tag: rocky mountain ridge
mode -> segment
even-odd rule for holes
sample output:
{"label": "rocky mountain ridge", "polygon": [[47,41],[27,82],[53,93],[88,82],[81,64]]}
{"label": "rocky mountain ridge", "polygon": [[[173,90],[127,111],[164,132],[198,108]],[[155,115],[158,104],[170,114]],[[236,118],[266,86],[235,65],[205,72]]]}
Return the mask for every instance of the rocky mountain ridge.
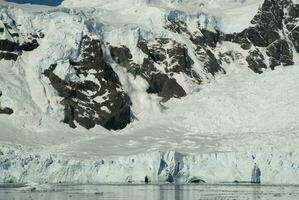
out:
{"label": "rocky mountain ridge", "polygon": [[[137,117],[133,108],[135,101],[134,97],[125,88],[122,76],[129,76],[134,79],[140,79],[145,86],[143,94],[153,96],[162,104],[172,98],[182,98],[188,95],[191,87],[202,84],[216,76],[227,73],[232,64],[237,65],[241,68],[248,68],[255,73],[261,73],[268,68],[273,70],[280,65],[287,66],[296,63],[295,57],[299,52],[299,4],[295,4],[290,0],[265,0],[255,16],[251,21],[251,26],[238,33],[225,33],[216,26],[212,29],[203,24],[198,17],[186,20],[183,12],[174,10],[167,13],[167,17],[161,29],[170,35],[149,34],[153,37],[148,37],[148,32],[138,27],[134,41],[135,46],[117,45],[113,44],[102,34],[105,24],[99,23],[81,10],[62,8],[40,14],[30,14],[24,19],[20,19],[22,12],[7,8],[3,8],[0,16],[0,65],[10,71],[10,67],[24,68],[28,76],[28,68],[38,67],[36,76],[44,91],[39,92],[47,98],[47,105],[35,103],[38,107],[47,107],[45,113],[50,115],[55,112],[60,113],[60,120],[74,128],[81,126],[87,129],[91,129],[98,125],[110,130],[123,129]],[[50,21],[49,25],[54,31],[57,27],[57,19],[53,21],[52,16],[58,13],[68,16],[78,30],[56,38],[48,35],[46,25],[39,25]],[[22,55],[33,57],[40,56],[42,61],[34,66],[23,66],[20,62],[27,58]],[[71,40],[73,47],[66,47],[67,43],[63,41],[59,44],[50,46],[46,40]],[[119,37],[132,37],[121,30]],[[61,52],[61,56],[55,55],[55,51]],[[47,54],[47,49],[53,50],[51,54]],[[28,86],[31,93],[37,92]],[[38,54],[43,47],[44,54]],[[8,106],[14,111],[13,104]],[[118,72],[125,71],[125,75]],[[138,85],[129,85],[133,88]],[[36,23],[32,22],[37,17]],[[4,90],[3,96],[7,95]]]}

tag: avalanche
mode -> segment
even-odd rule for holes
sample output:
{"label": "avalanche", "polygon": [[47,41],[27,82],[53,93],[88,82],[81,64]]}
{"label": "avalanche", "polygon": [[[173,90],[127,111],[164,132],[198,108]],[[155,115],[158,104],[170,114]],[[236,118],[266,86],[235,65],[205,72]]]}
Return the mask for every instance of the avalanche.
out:
{"label": "avalanche", "polygon": [[[1,139],[3,144],[0,148],[0,182],[30,183],[32,182],[43,183],[47,182],[52,183],[62,182],[69,183],[140,183],[147,175],[153,183],[167,182],[170,173],[179,184],[198,180],[212,183],[242,181],[251,181],[251,174],[255,163],[260,167],[262,174],[261,181],[265,184],[298,184],[299,169],[298,160],[298,100],[298,94],[299,84],[297,78],[299,74],[298,65],[284,69],[279,69],[273,72],[268,72],[260,77],[252,75],[245,79],[238,73],[230,77],[222,77],[183,101],[176,100],[168,103],[169,109],[156,116],[148,117],[148,121],[137,122],[126,130],[110,134],[97,130],[92,133],[83,130],[67,134],[67,128],[54,128],[41,131],[37,133],[14,129],[1,119]],[[26,146],[15,146],[17,142]],[[233,80],[235,88],[230,88]],[[279,86],[273,87],[278,82]]]}
{"label": "avalanche", "polygon": [[[202,64],[197,58],[195,46],[188,38],[186,33],[178,34],[164,27],[167,22],[177,18],[186,20],[189,32],[200,35],[197,31],[199,21],[207,31],[229,33],[239,32],[250,26],[252,19],[263,2],[262,0],[199,0],[127,0],[113,1],[65,0],[61,6],[55,8],[27,5],[10,4],[0,0],[0,26],[4,28],[0,40],[17,45],[16,50],[9,51],[3,50],[4,54],[17,56],[16,60],[0,59],[0,90],[3,94],[0,98],[0,108],[13,108],[13,115],[0,115],[0,182],[7,183],[131,183],[141,183],[147,175],[152,183],[162,183],[173,180],[178,183],[205,182],[209,183],[238,182],[250,182],[255,163],[261,171],[261,183],[266,184],[299,184],[299,153],[298,149],[299,131],[299,57],[292,45],[292,50],[295,64],[291,66],[277,66],[274,71],[267,67],[261,74],[255,73],[245,65],[248,53],[236,43],[225,41],[214,49],[208,46],[207,50],[216,51],[217,57],[224,52],[237,52],[230,63],[221,66],[226,73],[207,73]],[[96,78],[98,71],[112,70],[113,90],[116,94],[128,94],[133,121],[124,129],[111,132],[98,125],[88,131],[75,121],[76,129],[71,129],[68,124],[62,123],[66,109],[63,103],[67,100],[54,89],[53,85],[60,89],[59,81],[53,83],[45,75],[45,70],[54,65],[52,74],[48,71],[48,76],[68,84],[64,90],[81,86],[85,90],[78,95],[89,97],[85,102],[104,103],[110,90],[93,98],[93,87],[101,89],[105,80]],[[174,47],[180,48],[175,42],[183,44],[192,60],[192,70],[200,75],[201,84],[196,83],[195,76],[191,78],[183,72],[172,75],[186,93],[185,98],[172,98],[168,101],[163,101],[162,97],[147,92],[150,83],[143,76],[135,76],[130,73],[110,56],[111,46],[128,48],[132,54],[131,58],[121,62],[137,65],[142,65],[147,56],[138,46],[141,38],[150,42],[147,47],[156,47],[169,52]],[[101,52],[96,51],[102,58],[96,61],[104,67],[100,70],[91,68],[77,72],[78,67],[93,58],[95,54],[86,56],[86,52],[96,45],[103,47]],[[111,114],[111,105],[105,104],[98,113],[94,114],[94,118],[100,118],[99,113]],[[265,59],[269,58],[266,52],[266,48],[258,47]],[[27,51],[18,51],[25,44],[32,48]],[[166,70],[155,62],[154,67],[161,71]],[[159,44],[157,38],[167,38],[171,41],[164,40]],[[90,42],[87,46],[82,43],[83,38]],[[173,62],[168,54],[165,62]],[[86,112],[79,116],[87,117],[91,113]],[[79,84],[85,82],[98,84],[84,85]],[[81,103],[79,108],[86,108],[86,104]],[[128,52],[120,50],[122,55]]]}

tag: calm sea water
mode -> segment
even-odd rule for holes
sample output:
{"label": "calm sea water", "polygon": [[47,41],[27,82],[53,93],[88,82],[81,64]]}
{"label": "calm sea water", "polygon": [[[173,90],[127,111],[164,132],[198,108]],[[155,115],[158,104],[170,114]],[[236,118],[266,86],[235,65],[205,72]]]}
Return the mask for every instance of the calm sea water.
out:
{"label": "calm sea water", "polygon": [[9,2],[22,3],[28,3],[35,4],[46,5],[55,6],[60,5],[60,3],[64,0],[5,0]]}
{"label": "calm sea water", "polygon": [[42,189],[37,189],[25,190],[12,185],[2,185],[0,188],[0,200],[100,200],[178,200],[299,200],[299,186],[265,186],[243,185],[58,185],[52,186]]}

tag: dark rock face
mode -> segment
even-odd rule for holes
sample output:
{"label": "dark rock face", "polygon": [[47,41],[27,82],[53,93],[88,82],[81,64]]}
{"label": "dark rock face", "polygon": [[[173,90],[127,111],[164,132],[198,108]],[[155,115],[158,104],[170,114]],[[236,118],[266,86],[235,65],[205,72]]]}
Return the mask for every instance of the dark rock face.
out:
{"label": "dark rock face", "polygon": [[20,44],[18,47],[18,50],[23,51],[32,51],[37,48],[38,48],[39,45],[36,39],[31,40],[33,41],[22,43],[24,44]]}
{"label": "dark rock face", "polygon": [[162,74],[158,73],[159,74],[153,74],[151,77],[149,90],[148,88],[147,92],[152,93],[158,94],[161,97],[163,97],[163,101],[167,101],[173,97],[178,98],[183,97],[187,95],[183,88],[180,86],[174,78],[169,78],[166,74]]}
{"label": "dark rock face", "polygon": [[177,73],[184,73],[188,75],[190,77],[194,78],[193,75],[195,72],[192,71],[193,60],[190,57],[188,53],[188,50],[186,46],[178,43],[173,45],[173,48],[167,50],[168,57],[172,59],[171,60],[166,69],[166,72]]}
{"label": "dark rock face", "polygon": [[[280,64],[285,66],[294,64],[292,46],[299,52],[299,19],[298,14],[299,6],[294,4],[289,0],[265,0],[262,6],[251,22],[252,26],[238,33],[228,34],[223,33],[217,30],[213,31],[207,30],[198,22],[198,27],[195,32],[191,32],[187,24],[179,18],[177,12],[171,12],[164,28],[180,35],[188,40],[194,45],[194,49],[188,49],[185,44],[182,44],[169,38],[157,38],[153,41],[148,41],[140,37],[137,47],[147,56],[144,60],[142,66],[133,62],[133,57],[128,48],[124,46],[116,47],[110,47],[110,53],[113,60],[120,65],[124,67],[135,76],[139,75],[149,83],[148,93],[155,93],[167,100],[173,97],[182,97],[187,94],[182,87],[176,82],[174,74],[178,74],[182,73],[190,77],[195,82],[199,84],[202,82],[202,76],[195,72],[193,67],[195,62],[190,57],[190,50],[196,57],[198,63],[202,65],[206,73],[214,76],[219,73],[224,75],[226,72],[223,67],[223,62],[228,63],[243,59],[249,68],[256,73],[262,73],[264,69],[269,68],[273,69]],[[231,52],[222,52],[221,48],[225,42],[231,42],[240,46],[242,51],[236,49]],[[157,65],[161,67],[158,70]]]}
{"label": "dark rock face", "polygon": [[[251,22],[251,26],[238,33],[226,34],[216,30],[207,30],[199,21],[195,29],[193,23],[192,29],[179,17],[181,13],[174,11],[170,12],[164,28],[169,32],[180,35],[183,39],[178,41],[172,38],[160,37],[147,40],[140,35],[136,47],[144,56],[143,62],[137,64],[129,48],[123,45],[117,46],[106,45],[111,57],[104,55],[103,49],[105,45],[100,41],[86,36],[82,39],[79,49],[80,53],[78,60],[69,60],[69,64],[75,69],[76,79],[65,79],[56,74],[56,70],[61,65],[53,64],[43,73],[62,99],[61,103],[64,107],[64,122],[75,128],[77,124],[88,129],[100,125],[110,130],[123,129],[131,120],[131,100],[123,90],[118,77],[108,62],[114,62],[126,69],[129,74],[143,78],[148,84],[147,93],[156,94],[165,102],[172,98],[180,98],[188,95],[176,77],[182,76],[200,85],[206,78],[226,73],[225,69],[235,62],[237,65],[240,60],[242,65],[249,68],[256,73],[263,73],[264,69],[270,68],[274,70],[279,65],[287,66],[294,64],[294,52],[299,53],[299,5],[293,4],[291,0],[265,0],[263,4]],[[40,46],[38,42],[45,36],[42,32],[30,33],[21,33],[15,22],[8,24],[3,22],[4,26],[0,28],[0,35],[7,32],[13,39],[0,39],[0,59],[16,61],[23,51],[32,51]],[[12,114],[13,110],[9,108],[0,109],[0,114]],[[168,181],[173,181],[173,174]],[[197,179],[193,182],[201,182]],[[17,41],[27,41],[22,43]]]}
{"label": "dark rock face", "polygon": [[289,16],[295,18],[299,18],[299,4],[292,4],[289,2],[289,4],[291,4],[289,8],[288,11]]}
{"label": "dark rock face", "polygon": [[[218,73],[226,73],[224,69],[221,66],[221,62],[220,60],[216,58],[215,52],[215,48],[218,42],[220,42],[220,32],[218,31],[214,32],[201,28],[199,24],[198,28],[198,32],[194,33],[191,33],[188,31],[187,24],[181,21],[178,21],[174,19],[173,18],[165,28],[177,33],[185,34],[190,41],[194,44],[196,48],[194,50],[195,54],[197,58],[202,64],[207,72],[208,73],[212,74],[213,76],[217,74]],[[196,78],[199,79],[201,78]]]}
{"label": "dark rock face", "polygon": [[257,49],[253,51],[249,51],[249,56],[247,56],[246,60],[248,64],[248,67],[253,70],[253,71],[257,73],[261,73],[263,72],[262,70],[267,68],[267,66],[264,62],[265,59],[262,53]]}
{"label": "dark rock face", "polygon": [[[16,61],[20,53],[21,55],[23,51],[32,51],[36,49],[39,45],[37,39],[42,38],[40,37],[44,34],[40,33],[36,34],[24,33],[20,34],[20,33],[15,31],[19,31],[15,23],[10,25],[3,21],[4,27],[0,27],[0,35],[4,34],[5,30],[14,40],[13,41],[6,39],[0,39],[0,60],[4,59],[7,60],[11,60]],[[22,43],[18,42],[21,36],[19,35],[22,35],[22,39],[27,42]]]}
{"label": "dark rock face", "polygon": [[0,60],[4,59],[5,60],[11,60],[16,61],[18,57],[18,55],[14,53],[2,52],[0,52]]}
{"label": "dark rock face", "polygon": [[277,66],[281,64],[282,64],[285,66],[294,64],[293,59],[293,53],[291,48],[286,40],[277,40],[267,47],[267,54],[270,58],[270,68],[273,69]]}
{"label": "dark rock face", "polygon": [[200,60],[204,62],[204,67],[206,71],[214,76],[217,74],[215,73],[221,73],[225,74],[226,73],[224,69],[221,66],[221,64],[219,60],[217,59],[212,51],[208,50],[205,51],[199,50],[198,55],[200,55],[201,58],[209,58]]}
{"label": "dark rock face", "polygon": [[299,4],[290,4],[287,15],[285,19],[285,26],[286,26],[289,39],[291,40],[297,53],[299,53]]}
{"label": "dark rock face", "polygon": [[248,33],[247,30],[245,30],[239,33],[228,34],[224,34],[221,36],[221,40],[226,41],[228,41],[239,44],[241,48],[245,50],[249,50],[252,46],[252,44],[248,38],[247,37]]}
{"label": "dark rock face", "polygon": [[7,40],[7,39],[3,40],[0,40],[0,50],[5,51],[11,52],[20,51],[32,51],[37,48],[38,48],[39,45],[36,39],[33,39],[32,41],[21,44]]}
{"label": "dark rock face", "polygon": [[289,36],[292,41],[294,46],[297,53],[299,53],[299,26],[295,27],[292,31],[291,29],[291,32]]}
{"label": "dark rock face", "polygon": [[4,108],[0,108],[0,114],[3,114],[10,115],[14,113],[13,109],[6,107]]}
{"label": "dark rock face", "polygon": [[[114,47],[110,46],[110,53],[113,60],[120,65],[127,68],[128,72],[133,74],[135,76],[139,75],[147,81],[149,85],[147,92],[156,94],[164,99],[161,101],[166,101],[172,98],[178,98],[186,96],[186,93],[183,88],[179,85],[175,79],[170,77],[175,73],[182,73],[186,74],[191,77],[198,77],[193,75],[192,66],[192,61],[188,54],[188,50],[185,46],[167,38],[157,38],[154,42],[150,43],[142,39],[138,43],[138,48],[147,56],[144,60],[142,65],[135,64],[132,59],[133,57],[128,48],[124,46],[120,47]],[[155,63],[163,68],[163,72],[155,67]]]}
{"label": "dark rock face", "polygon": [[[0,114],[4,114],[9,115],[13,114],[14,110],[13,112],[13,109],[6,107],[2,108],[0,104]],[[2,95],[2,91],[0,91],[0,98]]]}
{"label": "dark rock face", "polygon": [[246,36],[253,45],[259,47],[266,47],[272,43],[280,38],[279,31],[283,29],[284,17],[285,17],[284,8],[290,5],[292,1],[284,0],[265,0],[261,8],[251,22],[253,26],[247,29],[246,28],[242,34],[242,37]]}
{"label": "dark rock face", "polygon": [[128,66],[131,61],[132,57],[132,54],[131,54],[129,49],[125,46],[117,47],[110,46],[109,48],[110,52],[111,55],[113,60],[117,62],[119,64],[123,66]]}
{"label": "dark rock face", "polygon": [[[298,14],[296,13],[298,6],[293,4],[290,0],[265,0],[261,8],[251,22],[253,26],[246,29],[240,33],[234,34],[228,34],[224,36],[224,40],[239,43],[243,49],[248,50],[250,55],[246,58],[248,65],[254,72],[261,73],[261,69],[269,67],[273,70],[276,66],[283,65],[285,66],[294,64],[292,47],[293,45],[298,52],[298,31],[294,25],[299,20],[296,20]],[[268,67],[263,60],[267,59],[260,52],[258,47],[265,48],[266,54],[269,58],[270,65]],[[288,27],[286,31],[284,27]]]}
{"label": "dark rock face", "polygon": [[282,5],[279,1],[281,0],[265,0],[261,8],[258,13],[253,19],[251,23],[255,26],[248,29],[247,30],[247,35],[248,39],[252,42],[254,46],[262,47],[266,47],[276,40],[280,39],[279,29],[280,30],[281,30],[283,26],[284,11]]}
{"label": "dark rock face", "polygon": [[4,51],[13,52],[17,50],[19,45],[16,43],[6,39],[4,40],[0,40],[0,50]]}
{"label": "dark rock face", "polygon": [[155,41],[150,43],[143,40],[139,40],[138,47],[148,56],[147,61],[143,63],[143,68],[152,70],[147,72],[148,76],[153,70],[158,72],[158,69],[154,70],[152,66],[148,66],[155,63],[164,68],[164,72],[171,75],[175,73],[177,74],[181,73],[185,74],[191,78],[195,81],[200,82],[199,78],[192,68],[193,62],[189,55],[187,47],[185,45],[168,38],[157,38]]}
{"label": "dark rock face", "polygon": [[74,128],[76,127],[75,122],[88,129],[92,128],[96,125],[100,125],[110,130],[115,130],[124,128],[131,120],[131,102],[128,96],[123,92],[117,75],[113,70],[110,65],[106,63],[103,57],[102,44],[99,40],[95,40],[88,37],[84,37],[81,43],[81,60],[69,62],[75,67],[78,77],[83,81],[66,81],[59,78],[55,73],[55,68],[60,66],[55,65],[51,65],[49,69],[45,70],[44,75],[49,78],[52,85],[58,93],[63,99],[62,103],[65,107],[65,115],[64,122]]}

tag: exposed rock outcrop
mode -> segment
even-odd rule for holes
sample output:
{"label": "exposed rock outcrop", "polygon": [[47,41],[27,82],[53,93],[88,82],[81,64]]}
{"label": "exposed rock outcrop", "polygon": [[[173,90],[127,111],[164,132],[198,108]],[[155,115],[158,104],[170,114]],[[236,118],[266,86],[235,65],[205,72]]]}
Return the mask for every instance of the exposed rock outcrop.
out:
{"label": "exposed rock outcrop", "polygon": [[[110,130],[123,129],[131,120],[131,100],[125,92],[116,72],[114,66],[121,67],[134,76],[143,79],[149,86],[140,93],[145,92],[159,96],[162,103],[172,98],[181,98],[198,89],[196,86],[205,82],[220,74],[225,74],[229,72],[231,67],[237,66],[251,69],[254,73],[262,73],[267,69],[275,69],[278,65],[286,66],[294,64],[294,57],[299,51],[299,5],[295,4],[290,0],[265,0],[253,18],[249,27],[237,33],[227,33],[221,32],[218,26],[210,27],[200,19],[204,13],[196,15],[175,10],[169,12],[160,31],[151,33],[152,30],[141,30],[145,27],[134,27],[134,37],[123,41],[127,42],[127,46],[120,41],[113,46],[115,38],[107,33],[87,15],[81,16],[84,11],[75,15],[83,21],[82,32],[77,33],[76,37],[72,38],[72,47],[59,49],[62,53],[54,58],[41,59],[42,66],[37,66],[43,75],[41,79],[49,80],[52,87],[62,99],[59,103],[64,106],[64,122],[74,128],[79,125],[88,129],[100,125]],[[10,16],[0,18],[0,52],[0,60],[17,61],[24,51],[32,51],[38,48],[45,35],[37,28],[25,33]],[[71,72],[62,72],[73,77],[61,76],[61,62],[67,63]]]}
{"label": "exposed rock outcrop", "polygon": [[264,61],[265,59],[265,58],[261,52],[257,49],[256,49],[252,51],[249,51],[249,55],[247,56],[246,60],[248,64],[248,67],[254,71],[254,72],[258,73],[262,73],[264,68],[265,70],[267,67],[267,66]]}
{"label": "exposed rock outcrop", "polygon": [[[154,41],[147,41],[143,39],[140,39],[137,46],[146,56],[143,61],[143,65],[138,65],[132,60],[133,56],[128,48],[124,46],[120,47],[110,47],[110,53],[114,61],[127,69],[129,73],[131,73],[135,76],[139,75],[149,83],[148,93],[154,93],[163,98],[163,102],[173,98],[178,98],[186,96],[186,93],[182,86],[173,78],[174,74],[184,74],[188,76],[198,83],[201,81],[198,74],[192,70],[193,62],[188,53],[186,46],[168,38],[158,38]],[[159,65],[159,68],[155,67]]]}
{"label": "exposed rock outcrop", "polygon": [[[0,114],[3,114],[10,115],[14,113],[13,109],[12,109],[8,107],[1,107],[1,100],[0,102]],[[0,99],[2,95],[2,91],[0,91]]]}
{"label": "exposed rock outcrop", "polygon": [[14,113],[13,109],[6,107],[2,108],[0,108],[0,114],[3,114],[10,115]]}
{"label": "exposed rock outcrop", "polygon": [[[196,56],[198,60],[202,65],[206,71],[206,72],[211,74],[214,76],[218,73],[226,73],[224,69],[221,66],[221,60],[217,58],[217,54],[215,50],[217,43],[220,42],[220,33],[218,30],[214,32],[207,30],[203,28],[198,23],[198,28],[196,32],[192,33],[188,30],[188,25],[184,22],[180,21],[180,19],[171,19],[168,23],[165,28],[177,33],[183,34],[194,44],[195,48],[193,49]],[[197,79],[200,80],[199,76]]]}
{"label": "exposed rock outcrop", "polygon": [[168,77],[166,74],[162,74],[158,73],[156,74],[152,74],[151,79],[149,82],[150,86],[147,91],[148,93],[152,93],[157,94],[161,97],[163,97],[163,101],[167,101],[173,97],[177,98],[186,96],[186,93],[182,87],[177,83],[176,79]]}
{"label": "exposed rock outcrop", "polygon": [[[298,6],[287,0],[265,0],[251,22],[251,26],[238,33],[228,34],[223,33],[216,29],[214,31],[205,29],[203,25],[198,22],[197,29],[188,27],[188,24],[181,19],[179,14],[173,11],[169,15],[168,20],[164,28],[187,39],[193,45],[193,49],[187,48],[186,44],[180,43],[170,38],[156,38],[153,40],[146,40],[140,36],[137,46],[145,55],[143,64],[135,64],[134,57],[129,48],[125,46],[110,46],[109,48],[112,59],[121,66],[126,68],[128,72],[136,76],[140,76],[146,80],[149,84],[148,93],[154,93],[163,98],[163,102],[173,98],[179,98],[187,95],[184,89],[173,76],[180,73],[186,75],[199,85],[206,75],[195,72],[194,67],[195,63],[201,65],[207,74],[214,76],[218,74],[226,74],[223,65],[225,63],[229,64],[238,60],[242,60],[243,64],[247,66],[256,73],[261,73],[268,68],[275,69],[275,67],[281,65],[286,66],[294,64],[293,46],[298,51],[299,31],[298,24]],[[230,42],[240,46],[240,51],[238,48],[224,52],[223,51],[226,42]],[[194,54],[197,60],[192,59],[190,54]]]}
{"label": "exposed rock outcrop", "polygon": [[65,116],[63,121],[75,129],[76,123],[88,129],[92,128],[96,125],[100,125],[110,130],[115,130],[124,128],[131,120],[131,102],[129,97],[123,92],[117,75],[110,66],[104,59],[101,41],[85,36],[82,41],[80,48],[81,50],[80,57],[81,59],[77,61],[70,61],[70,64],[75,67],[79,81],[68,81],[62,80],[59,76],[55,74],[55,70],[58,65],[54,64],[44,71],[44,75],[49,78],[51,84],[63,99],[62,103],[65,107]]}
{"label": "exposed rock outcrop", "polygon": [[2,37],[1,36],[0,43],[0,59],[16,61],[19,55],[24,51],[32,51],[39,47],[39,44],[37,40],[38,39],[43,37],[43,35],[41,32],[37,33],[20,33],[20,30],[18,29],[15,21],[12,21],[9,25],[6,21],[0,20],[0,36],[5,34],[9,36],[7,39]]}
{"label": "exposed rock outcrop", "polygon": [[[245,50],[249,50],[249,55],[246,60],[247,60],[249,68],[258,73],[262,73],[261,69],[269,67],[273,69],[277,66],[281,65],[285,66],[294,64],[293,57],[293,45],[296,49],[297,43],[297,36],[296,29],[292,28],[296,20],[296,11],[297,5],[294,5],[290,0],[265,0],[261,8],[251,22],[252,26],[239,33],[231,34],[226,34],[223,39],[227,41],[238,43]],[[261,55],[259,48],[264,48],[266,52],[266,55]],[[268,59],[264,56],[267,56],[270,63],[268,67],[263,60]],[[283,27],[290,27],[286,29]]]}
{"label": "exposed rock outcrop", "polygon": [[267,55],[269,56],[270,60],[270,68],[273,69],[277,66],[281,64],[285,66],[294,64],[293,57],[293,53],[292,49],[286,40],[282,39],[274,42],[267,47]]}
{"label": "exposed rock outcrop", "polygon": [[18,55],[14,53],[6,52],[0,52],[0,60],[4,59],[5,60],[11,60],[16,61],[18,57]]}

